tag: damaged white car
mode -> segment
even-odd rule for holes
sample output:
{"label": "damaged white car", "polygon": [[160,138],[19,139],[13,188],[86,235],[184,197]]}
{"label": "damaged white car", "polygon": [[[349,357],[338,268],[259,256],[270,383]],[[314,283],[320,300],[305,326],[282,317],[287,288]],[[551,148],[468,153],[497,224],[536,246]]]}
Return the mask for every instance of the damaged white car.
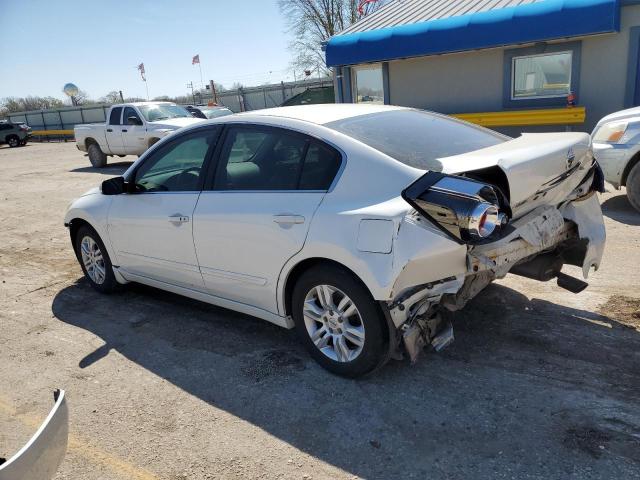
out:
{"label": "damaged white car", "polygon": [[295,327],[312,356],[326,369],[352,378],[371,372],[389,360],[406,354],[414,360],[424,345],[441,349],[453,340],[450,313],[461,308],[493,280],[510,272],[545,281],[556,278],[559,286],[576,293],[588,284],[560,272],[564,264],[581,265],[585,276],[600,264],[606,236],[596,191],[603,190],[602,172],[592,156],[589,135],[580,133],[527,134],[515,139],[438,114],[398,107],[343,104],[288,107],[229,116],[185,128],[163,139],[132,165],[122,177],[112,178],[74,202],[64,218],[78,259],[89,283],[100,292],[110,292],[126,282],[139,282],[259,317],[287,328]]}

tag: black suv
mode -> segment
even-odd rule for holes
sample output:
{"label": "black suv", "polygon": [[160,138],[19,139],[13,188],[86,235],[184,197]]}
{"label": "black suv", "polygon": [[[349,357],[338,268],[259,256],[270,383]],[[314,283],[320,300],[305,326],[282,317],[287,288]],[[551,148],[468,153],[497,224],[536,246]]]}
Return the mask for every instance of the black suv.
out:
{"label": "black suv", "polygon": [[25,146],[31,135],[32,129],[24,123],[0,122],[0,144],[6,143],[11,147]]}

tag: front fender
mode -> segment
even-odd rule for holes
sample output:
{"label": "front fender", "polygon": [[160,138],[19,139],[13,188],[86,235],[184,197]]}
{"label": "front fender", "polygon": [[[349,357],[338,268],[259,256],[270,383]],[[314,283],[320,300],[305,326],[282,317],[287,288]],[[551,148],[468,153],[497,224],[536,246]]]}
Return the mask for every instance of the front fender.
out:
{"label": "front fender", "polygon": [[74,221],[81,220],[89,224],[98,234],[102,240],[114,265],[118,265],[117,258],[108,234],[108,212],[112,201],[112,197],[98,193],[92,193],[78,198],[70,206],[65,215],[64,222],[65,226],[71,226]]}

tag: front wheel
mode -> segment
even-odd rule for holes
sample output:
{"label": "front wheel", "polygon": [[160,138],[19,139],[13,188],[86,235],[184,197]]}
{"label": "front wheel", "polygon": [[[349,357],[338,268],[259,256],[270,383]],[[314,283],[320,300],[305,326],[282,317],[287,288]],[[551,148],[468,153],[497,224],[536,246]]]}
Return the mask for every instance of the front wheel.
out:
{"label": "front wheel", "polygon": [[359,377],[371,372],[382,365],[386,359],[387,345],[384,316],[368,291],[352,274],[339,268],[317,267],[306,271],[300,278],[294,288],[292,301],[293,317],[298,334],[310,354],[321,366],[335,374],[352,378]]}
{"label": "front wheel", "polygon": [[7,138],[7,142],[11,148],[14,148],[19,146],[20,142],[19,138],[17,136],[13,135]]}
{"label": "front wheel", "polygon": [[627,178],[626,184],[627,192],[627,196],[631,204],[636,210],[640,212],[640,161],[631,169]]}
{"label": "front wheel", "polygon": [[111,293],[118,289],[118,284],[115,278],[109,256],[103,243],[96,231],[87,225],[80,227],[76,235],[75,244],[75,250],[82,269],[85,276],[93,288],[102,293]]}

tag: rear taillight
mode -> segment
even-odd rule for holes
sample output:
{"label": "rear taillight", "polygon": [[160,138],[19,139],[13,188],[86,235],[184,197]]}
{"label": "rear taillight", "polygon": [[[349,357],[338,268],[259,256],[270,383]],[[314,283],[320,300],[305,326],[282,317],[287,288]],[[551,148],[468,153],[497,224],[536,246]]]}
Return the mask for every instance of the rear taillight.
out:
{"label": "rear taillight", "polygon": [[442,174],[434,172],[429,172],[402,192],[403,198],[438,227],[460,242],[475,243],[490,237],[509,222],[510,211],[507,199],[497,187],[463,177]]}

